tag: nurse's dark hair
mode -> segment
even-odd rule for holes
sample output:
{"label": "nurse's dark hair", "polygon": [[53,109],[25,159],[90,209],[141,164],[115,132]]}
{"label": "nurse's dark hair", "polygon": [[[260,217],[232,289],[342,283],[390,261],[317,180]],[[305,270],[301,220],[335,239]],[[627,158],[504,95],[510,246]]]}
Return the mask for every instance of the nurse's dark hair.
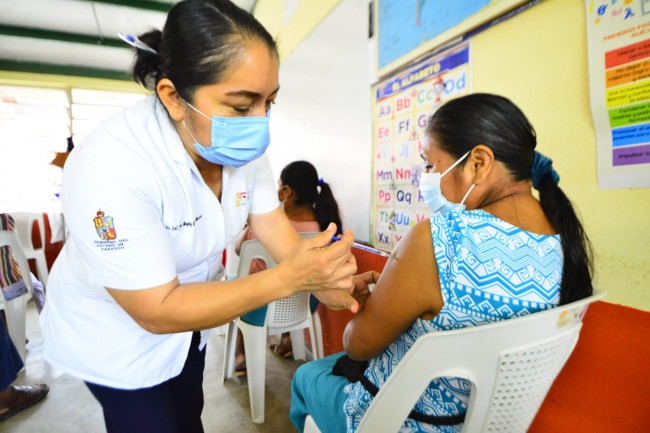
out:
{"label": "nurse's dark hair", "polygon": [[[425,133],[436,140],[437,146],[457,159],[479,144],[484,144],[492,150],[496,160],[503,163],[515,181],[531,180],[531,169],[535,148],[537,143],[535,130],[521,110],[509,100],[497,95],[477,93],[451,100],[439,108],[431,117]],[[591,244],[570,201],[562,190],[554,181],[551,175],[545,175],[537,187],[540,202],[544,212],[560,235],[564,259],[563,272],[560,291],[560,306],[589,296],[593,293],[592,281],[593,269]],[[487,198],[491,200],[499,197]]]}
{"label": "nurse's dark hair", "polygon": [[321,230],[325,230],[331,221],[337,225],[337,232],[342,233],[343,229],[338,206],[329,184],[319,179],[316,168],[310,163],[306,161],[296,161],[287,165],[282,171],[280,175],[280,180],[282,184],[291,188],[296,196],[295,203],[298,207],[307,205],[312,207]]}
{"label": "nurse's dark hair", "polygon": [[262,41],[274,55],[278,55],[277,46],[268,31],[249,13],[241,9],[228,0],[184,0],[175,4],[168,13],[165,25],[162,30],[154,30],[137,37],[157,53],[137,48],[133,72],[134,79],[150,90],[155,90],[157,83],[163,78],[169,78],[183,99],[192,102],[195,90],[200,86],[217,83],[222,79],[224,72],[240,58],[247,44],[251,41]]}

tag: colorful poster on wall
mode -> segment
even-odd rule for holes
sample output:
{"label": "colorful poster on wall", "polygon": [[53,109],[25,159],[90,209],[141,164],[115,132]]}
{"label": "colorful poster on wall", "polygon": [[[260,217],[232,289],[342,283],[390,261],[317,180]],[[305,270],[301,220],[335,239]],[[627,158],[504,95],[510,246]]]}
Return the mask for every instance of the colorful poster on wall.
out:
{"label": "colorful poster on wall", "polygon": [[373,86],[373,164],[371,241],[375,247],[390,251],[414,224],[428,217],[430,213],[419,192],[419,181],[423,163],[421,153],[427,121],[436,108],[449,99],[469,93],[470,74],[469,65],[470,47],[468,42],[444,52],[418,62],[407,69]]}
{"label": "colorful poster on wall", "polygon": [[600,188],[617,188],[650,187],[650,0],[587,0],[587,30],[589,53],[589,67],[592,113],[597,137],[598,155],[598,178]]}
{"label": "colorful poster on wall", "polygon": [[527,0],[417,0],[413,1],[395,0],[376,0],[378,57],[378,69],[381,76],[465,33],[483,23],[501,15]]}

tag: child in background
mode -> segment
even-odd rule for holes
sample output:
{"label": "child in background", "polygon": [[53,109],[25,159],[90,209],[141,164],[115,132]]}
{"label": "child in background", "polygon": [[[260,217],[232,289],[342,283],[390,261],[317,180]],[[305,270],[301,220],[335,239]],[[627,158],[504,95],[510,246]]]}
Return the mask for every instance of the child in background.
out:
{"label": "child in background", "polygon": [[[278,196],[285,213],[297,232],[319,232],[328,226],[332,221],[336,224],[339,232],[343,232],[338,206],[330,187],[323,179],[318,176],[316,168],[310,163],[306,161],[296,161],[289,164],[282,170],[279,181]],[[293,356],[290,333],[283,333],[279,344],[274,344],[269,347],[275,354],[285,358]],[[238,333],[235,367],[235,374],[241,375],[246,371],[244,347],[241,332]],[[266,269],[266,265],[262,260],[256,259],[251,264],[250,273],[259,272]],[[312,295],[311,300],[311,310],[315,311],[318,301]],[[248,228],[244,240],[250,240],[256,238]],[[239,244],[235,250],[239,252]]]}

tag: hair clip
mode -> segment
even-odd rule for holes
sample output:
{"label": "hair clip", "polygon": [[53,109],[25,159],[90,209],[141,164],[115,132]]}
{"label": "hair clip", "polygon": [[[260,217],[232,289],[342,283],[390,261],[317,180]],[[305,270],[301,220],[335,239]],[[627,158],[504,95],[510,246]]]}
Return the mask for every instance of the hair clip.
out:
{"label": "hair clip", "polygon": [[123,41],[137,49],[149,52],[158,55],[157,51],[152,48],[144,42],[137,38],[130,35],[123,34],[118,32],[117,34]]}

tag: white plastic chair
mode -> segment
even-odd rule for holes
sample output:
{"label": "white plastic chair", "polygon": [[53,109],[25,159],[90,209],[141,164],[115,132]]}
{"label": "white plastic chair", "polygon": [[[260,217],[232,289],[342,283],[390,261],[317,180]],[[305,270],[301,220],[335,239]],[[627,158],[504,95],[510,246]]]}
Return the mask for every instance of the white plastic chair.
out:
{"label": "white plastic chair", "polygon": [[[371,403],[356,433],[397,433],[419,398],[432,379],[439,377],[462,377],[470,381],[472,385],[468,410],[461,433],[506,432],[519,433],[527,430],[555,379],[574,349],[578,339],[583,317],[589,304],[605,295],[596,294],[582,300],[546,311],[519,318],[460,330],[430,333],[419,338],[393,372]],[[314,420],[309,414],[305,424],[304,433],[321,433]]]}
{"label": "white plastic chair", "polygon": [[[33,294],[33,289],[29,266],[16,232],[10,231],[0,230],[0,246],[10,246],[14,258],[28,289],[28,294],[20,296],[12,300],[4,300],[4,308],[6,316],[8,328],[8,332],[19,354],[24,362],[26,354],[26,305],[28,300]],[[0,297],[3,297],[1,293]]]}
{"label": "white plastic chair", "polygon": [[[291,336],[293,354],[295,359],[306,360],[306,354],[304,336],[304,329],[308,328],[313,349],[312,353],[313,359],[319,359],[322,353],[322,347],[321,336],[315,332],[314,319],[310,310],[309,293],[298,293],[287,298],[278,300],[269,304],[266,315],[266,320],[264,326],[256,326],[245,322],[240,318],[228,324],[225,340],[224,361],[222,376],[222,382],[232,377],[234,372],[234,366],[237,331],[238,327],[242,331],[246,356],[247,376],[252,419],[254,423],[264,423],[265,390],[266,348],[268,335],[277,335],[288,331]],[[248,276],[250,265],[253,259],[263,259],[269,269],[277,265],[257,239],[242,242],[238,267],[238,277]],[[314,233],[299,233],[302,239],[314,236]],[[317,327],[321,329],[318,322]]]}
{"label": "white plastic chair", "polygon": [[[38,213],[17,212],[11,214],[14,219],[15,230],[18,234],[26,259],[35,259],[38,279],[42,283],[44,287],[47,287],[47,281],[49,273],[44,250],[46,244],[44,220],[42,214]],[[41,247],[36,249],[33,247],[32,230],[34,221],[38,222],[41,242]]]}

